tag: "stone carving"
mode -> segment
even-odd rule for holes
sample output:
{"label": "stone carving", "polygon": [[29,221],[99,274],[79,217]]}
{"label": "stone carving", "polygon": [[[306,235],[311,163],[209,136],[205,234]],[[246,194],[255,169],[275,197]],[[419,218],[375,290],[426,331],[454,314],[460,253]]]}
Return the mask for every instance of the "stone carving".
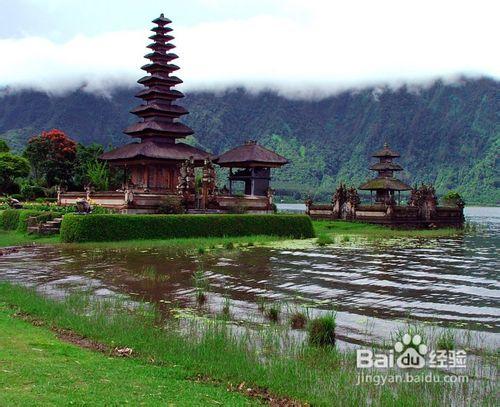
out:
{"label": "stone carving", "polygon": [[91,206],[88,200],[83,198],[78,198],[76,201],[76,209],[77,213],[83,214],[87,214],[91,212]]}
{"label": "stone carving", "polygon": [[410,193],[410,197],[408,203],[409,206],[417,207],[419,211],[419,215],[422,219],[431,220],[435,215],[438,201],[436,196],[435,189],[432,185],[421,184],[421,186],[412,188]]}

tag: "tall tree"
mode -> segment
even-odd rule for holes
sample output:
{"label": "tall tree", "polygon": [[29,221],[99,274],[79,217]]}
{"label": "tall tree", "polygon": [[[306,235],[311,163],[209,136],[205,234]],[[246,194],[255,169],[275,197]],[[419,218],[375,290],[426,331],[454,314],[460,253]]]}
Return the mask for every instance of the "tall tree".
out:
{"label": "tall tree", "polygon": [[57,129],[46,132],[42,132],[41,134],[30,139],[24,154],[31,164],[34,176],[37,180],[41,180],[49,187],[60,184],[65,185],[70,184],[74,170],[76,154],[76,143],[63,132]]}
{"label": "tall tree", "polygon": [[0,152],[0,193],[12,193],[18,191],[18,187],[16,182],[16,178],[26,177],[29,173],[30,167],[27,159],[8,152]]}

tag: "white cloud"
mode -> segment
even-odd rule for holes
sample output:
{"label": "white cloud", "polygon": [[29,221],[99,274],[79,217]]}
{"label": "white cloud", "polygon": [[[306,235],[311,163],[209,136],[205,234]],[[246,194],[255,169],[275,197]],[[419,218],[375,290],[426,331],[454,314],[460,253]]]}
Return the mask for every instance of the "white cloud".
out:
{"label": "white cloud", "polygon": [[[417,2],[383,0],[371,1],[283,0],[283,15],[259,15],[243,20],[229,20],[186,26],[173,25],[181,69],[178,75],[185,81],[184,90],[242,85],[252,88],[273,87],[287,94],[299,95],[324,94],[351,87],[384,84],[391,85],[425,83],[438,77],[453,78],[459,75],[485,75],[500,79],[500,55],[497,51],[499,3],[495,1],[437,1],[421,0]],[[149,24],[145,22],[145,31],[119,31],[91,37],[79,36],[61,44],[42,38],[0,39],[0,86],[33,87],[54,92],[68,90],[86,83],[89,90],[108,89],[116,85],[133,85],[141,75],[138,69],[144,62]]]}

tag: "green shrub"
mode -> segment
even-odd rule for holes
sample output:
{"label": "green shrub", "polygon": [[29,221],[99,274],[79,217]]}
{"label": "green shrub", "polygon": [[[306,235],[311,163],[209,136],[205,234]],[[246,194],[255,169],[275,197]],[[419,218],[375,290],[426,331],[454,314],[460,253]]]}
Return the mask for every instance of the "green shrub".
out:
{"label": "green shrub", "polygon": [[449,206],[454,206],[465,205],[465,203],[461,196],[458,192],[454,191],[449,191],[449,192],[445,194],[442,198],[444,205]]}
{"label": "green shrub", "polygon": [[21,194],[25,200],[33,200],[41,197],[42,198],[46,197],[46,189],[40,186],[36,185],[22,184],[20,192]]}
{"label": "green shrub", "polygon": [[316,318],[310,321],[308,325],[309,342],[315,346],[331,346],[335,345],[335,338],[336,318],[335,314],[328,315]]}
{"label": "green shrub", "polygon": [[56,216],[56,214],[46,211],[30,210],[23,209],[17,210],[12,209],[8,209],[1,212],[0,218],[1,216],[0,223],[1,227],[5,230],[16,230],[20,232],[26,232],[28,225],[28,218],[33,217],[37,217],[37,223],[41,222],[45,222],[54,219]]}
{"label": "green shrub", "polygon": [[319,246],[325,246],[334,243],[334,242],[331,237],[325,234],[320,234],[322,235],[319,235],[316,241],[316,244]]}
{"label": "green shrub", "polygon": [[267,235],[281,236],[295,238],[309,238],[314,236],[313,226],[309,217],[304,215],[121,215],[117,214],[107,215],[92,214],[86,215],[69,214],[64,217],[61,229],[61,237],[64,242],[111,241],[141,239],[157,239],[180,238]]}
{"label": "green shrub", "polygon": [[19,221],[21,210],[9,209],[7,209],[2,212],[1,217],[2,215],[2,228],[5,230],[13,230],[17,229]]}

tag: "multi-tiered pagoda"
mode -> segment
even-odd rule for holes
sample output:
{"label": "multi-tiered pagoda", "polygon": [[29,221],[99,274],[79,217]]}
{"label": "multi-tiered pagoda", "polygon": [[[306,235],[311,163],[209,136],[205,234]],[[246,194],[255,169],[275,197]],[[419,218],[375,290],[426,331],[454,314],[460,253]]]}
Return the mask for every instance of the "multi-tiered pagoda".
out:
{"label": "multi-tiered pagoda", "polygon": [[151,61],[141,68],[149,74],[137,81],[146,88],[142,90],[135,96],[143,100],[142,104],[133,109],[131,113],[137,115],[141,120],[125,129],[124,133],[134,138],[139,138],[140,142],[134,142],[106,153],[100,157],[112,165],[124,167],[126,171],[128,183],[127,188],[133,191],[167,193],[175,193],[178,182],[179,163],[192,158],[196,166],[201,166],[204,159],[209,158],[209,153],[175,140],[184,138],[194,133],[193,130],[179,121],[182,116],[188,114],[188,110],[174,103],[185,95],[173,88],[183,81],[172,74],[180,68],[171,62],[179,57],[170,51],[176,47],[170,42],[175,38],[170,34],[173,29],[167,26],[172,22],[162,14],[154,21],[153,35],[149,37],[154,42],[147,47],[153,51],[144,57]]}
{"label": "multi-tiered pagoda", "polygon": [[394,159],[400,157],[400,155],[390,149],[387,143],[385,143],[383,149],[373,154],[372,156],[379,159],[379,162],[374,164],[370,167],[370,170],[378,172],[378,176],[360,186],[359,190],[368,190],[376,192],[375,202],[390,204],[395,201],[395,192],[406,191],[411,190],[411,187],[402,181],[394,177],[394,172],[401,171],[404,169],[398,164],[393,162]]}

